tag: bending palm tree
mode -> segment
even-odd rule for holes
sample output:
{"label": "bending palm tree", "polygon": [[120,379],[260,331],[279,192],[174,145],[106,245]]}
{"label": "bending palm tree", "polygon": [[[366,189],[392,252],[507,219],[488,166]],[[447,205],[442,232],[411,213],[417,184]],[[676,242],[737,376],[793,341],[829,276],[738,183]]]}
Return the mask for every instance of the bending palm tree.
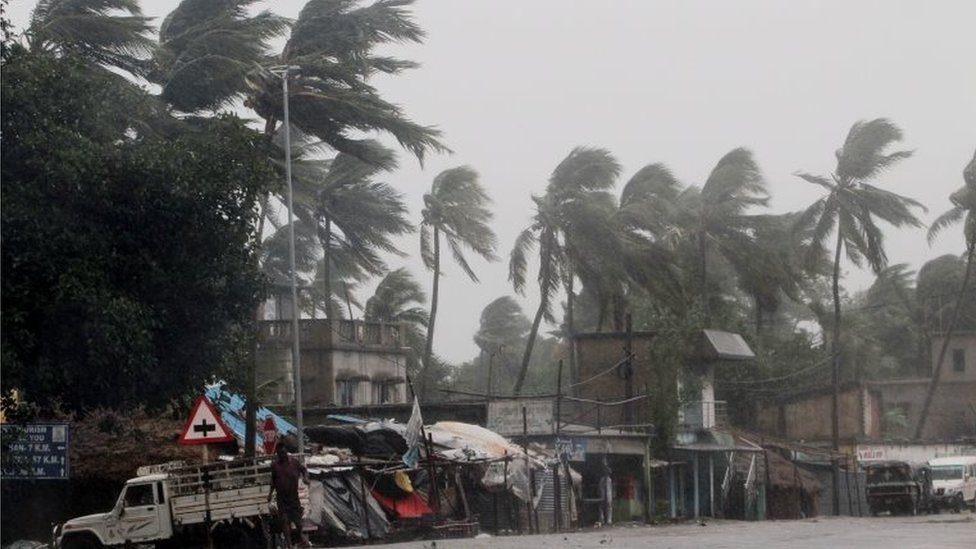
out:
{"label": "bending palm tree", "polygon": [[700,295],[704,327],[708,327],[710,312],[708,291],[707,258],[712,246],[740,272],[748,269],[756,247],[751,233],[755,228],[755,219],[746,212],[751,208],[768,204],[768,196],[763,179],[750,151],[739,147],[726,154],[713,169],[698,195],[689,194],[690,234],[698,248]]}
{"label": "bending palm tree", "polygon": [[945,357],[962,308],[963,300],[969,286],[976,249],[976,151],[964,171],[965,186],[950,196],[953,207],[935,220],[929,230],[928,237],[930,243],[945,228],[960,221],[963,221],[963,230],[966,242],[966,267],[957,302],[945,334],[936,363],[933,369],[932,379],[919,418],[914,435],[916,439],[920,439],[924,430],[933,398],[939,382]]}
{"label": "bending palm tree", "polygon": [[143,16],[137,0],[40,0],[32,13],[30,24],[26,32],[29,47],[33,50],[44,50],[76,55],[102,66],[119,68],[135,75],[146,75],[149,66],[148,61],[154,49],[152,34],[151,18]]}
{"label": "bending palm tree", "polygon": [[[487,206],[491,201],[478,181],[477,173],[469,167],[459,167],[444,171],[435,178],[430,191],[424,195],[425,206],[422,212],[423,219],[420,230],[422,258],[427,269],[433,272],[430,314],[423,360],[425,370],[431,359],[439,292],[440,264],[440,243],[442,234],[454,259],[471,280],[478,282],[478,278],[464,257],[464,248],[468,248],[489,261],[498,260],[495,254],[496,238],[489,225],[492,215]],[[422,400],[426,395],[427,377],[422,374],[420,393]]]}
{"label": "bending palm tree", "polygon": [[[831,351],[833,357],[832,380],[833,391],[832,400],[831,429],[834,450],[839,450],[838,398],[839,388],[841,316],[839,285],[841,255],[846,250],[847,258],[859,267],[866,260],[875,273],[880,273],[888,262],[883,243],[883,234],[874,219],[880,219],[896,227],[921,225],[911,210],[914,206],[925,210],[922,205],[914,200],[876,187],[868,183],[897,162],[912,155],[910,151],[885,152],[890,145],[903,139],[901,130],[885,118],[868,121],[857,122],[851,128],[844,144],[837,152],[837,166],[830,178],[801,172],[794,174],[804,180],[822,187],[827,191],[827,195],[816,201],[801,214],[797,227],[802,230],[812,227],[809,253],[812,258],[821,257],[825,250],[825,244],[832,231],[836,231],[832,276],[832,288],[834,311]],[[838,510],[839,494],[836,466],[834,473],[834,509]]]}
{"label": "bending palm tree", "polygon": [[333,299],[334,295],[332,269],[338,269],[346,273],[359,272],[369,275],[377,275],[387,270],[382,253],[400,254],[393,241],[393,237],[410,232],[413,228],[406,217],[408,213],[401,194],[386,183],[374,181],[373,177],[382,170],[392,169],[396,164],[393,153],[371,141],[368,145],[375,163],[367,163],[343,152],[332,160],[324,174],[318,174],[318,179],[308,178],[304,184],[314,196],[311,211],[304,214],[313,217],[324,253],[319,275],[323,284],[322,290],[327,317],[334,317]]}
{"label": "bending palm tree", "polygon": [[[531,198],[537,207],[531,225],[520,233],[510,254],[509,279],[518,293],[523,295],[526,282],[528,253],[538,245],[540,303],[532,323],[518,376],[512,391],[518,397],[523,386],[540,324],[543,318],[553,323],[552,301],[562,282],[567,285],[569,303],[567,311],[571,317],[573,267],[579,268],[586,263],[586,250],[596,249],[598,243],[610,247],[614,241],[610,218],[604,205],[613,203],[612,197],[606,198],[606,190],[612,187],[621,168],[607,150],[577,147],[555,168],[544,196]],[[568,316],[570,332],[574,329]]]}

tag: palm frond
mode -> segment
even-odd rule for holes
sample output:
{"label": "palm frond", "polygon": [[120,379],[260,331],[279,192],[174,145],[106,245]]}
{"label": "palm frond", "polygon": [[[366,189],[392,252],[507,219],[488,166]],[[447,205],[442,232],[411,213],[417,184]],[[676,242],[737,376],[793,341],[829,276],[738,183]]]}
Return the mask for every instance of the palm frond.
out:
{"label": "palm frond", "polygon": [[610,152],[604,149],[583,147],[577,147],[557,166],[550,177],[548,192],[554,196],[572,195],[587,191],[604,190],[612,188],[620,171],[620,165]]}
{"label": "palm frond", "polygon": [[[463,248],[469,248],[489,261],[495,260],[496,237],[489,224],[493,216],[489,207],[490,199],[478,180],[478,174],[467,165],[443,171],[435,177],[430,192],[424,195],[423,224],[434,227],[445,235],[449,247],[455,260],[472,280],[477,281],[477,277],[464,257]],[[428,270],[434,268],[432,263],[427,265]]]}
{"label": "palm frond", "polygon": [[510,255],[508,280],[511,281],[516,292],[520,295],[524,295],[524,290],[527,279],[527,273],[528,263],[527,259],[529,252],[538,244],[538,238],[532,225],[522,231],[517,237]]}
{"label": "palm frond", "polygon": [[834,188],[834,183],[829,178],[800,171],[795,171],[793,175],[811,183],[821,186],[829,192],[832,192]]}
{"label": "palm frond", "polygon": [[152,36],[151,18],[143,16],[138,0],[40,0],[32,12],[30,24],[27,30],[28,42],[31,48],[52,50],[77,55],[99,65],[115,67],[137,75],[145,75],[148,69],[148,61],[154,50],[155,46]]}
{"label": "palm frond", "polygon": [[935,240],[939,233],[962,220],[966,214],[965,210],[959,207],[953,207],[935,219],[930,226],[927,235],[927,239],[930,246]]}
{"label": "palm frond", "polygon": [[838,160],[836,173],[841,180],[855,180],[862,181],[871,179],[895,163],[912,155],[912,151],[900,151],[885,155],[885,151],[891,144],[901,141],[903,136],[900,127],[886,119],[880,118],[869,121],[860,121],[854,124],[850,130],[843,146],[836,154]]}
{"label": "palm frond", "polygon": [[681,188],[681,184],[664,164],[656,163],[645,166],[636,172],[623,187],[620,197],[620,203],[622,208],[636,202],[649,203],[672,201],[676,198]]}
{"label": "palm frond", "polygon": [[701,191],[703,203],[709,205],[708,210],[725,210],[730,214],[740,212],[751,206],[765,206],[768,202],[768,195],[762,174],[750,151],[744,148],[736,148],[722,157],[710,174]]}

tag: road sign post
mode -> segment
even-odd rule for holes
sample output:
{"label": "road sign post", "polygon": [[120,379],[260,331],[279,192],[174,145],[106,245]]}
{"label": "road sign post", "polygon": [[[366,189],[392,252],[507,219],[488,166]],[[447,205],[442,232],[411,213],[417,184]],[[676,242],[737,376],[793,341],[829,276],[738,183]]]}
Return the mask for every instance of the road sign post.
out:
{"label": "road sign post", "polygon": [[[233,441],[234,437],[232,433],[222,420],[219,413],[208,399],[201,395],[196,401],[185,423],[178,443],[183,445],[196,444],[207,444]],[[204,461],[209,461],[207,447],[204,445]]]}
{"label": "road sign post", "polygon": [[277,438],[278,432],[274,420],[270,415],[265,419],[262,431],[263,443],[263,447],[266,454],[270,455],[274,453],[277,442]]}

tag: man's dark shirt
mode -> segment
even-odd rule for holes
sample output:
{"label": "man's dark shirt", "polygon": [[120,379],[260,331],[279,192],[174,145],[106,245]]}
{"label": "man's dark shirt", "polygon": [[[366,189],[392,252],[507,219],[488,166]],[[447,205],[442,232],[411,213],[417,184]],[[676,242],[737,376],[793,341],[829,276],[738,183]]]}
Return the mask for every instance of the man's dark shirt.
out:
{"label": "man's dark shirt", "polygon": [[306,468],[294,458],[290,458],[284,463],[280,463],[274,459],[271,464],[271,480],[277,495],[278,503],[289,502],[298,502],[298,483],[304,476],[306,472]]}

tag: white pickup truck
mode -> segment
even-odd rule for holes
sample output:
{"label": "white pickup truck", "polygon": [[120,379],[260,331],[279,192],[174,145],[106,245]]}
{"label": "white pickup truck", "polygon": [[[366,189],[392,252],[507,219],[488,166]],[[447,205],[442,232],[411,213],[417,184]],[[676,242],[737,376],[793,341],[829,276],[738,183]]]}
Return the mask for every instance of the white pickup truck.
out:
{"label": "white pickup truck", "polygon": [[[137,477],[127,481],[113,509],[107,512],[74,518],[54,528],[54,547],[58,549],[96,549],[101,547],[140,544],[152,544],[158,547],[189,547],[212,544],[218,547],[236,548],[265,547],[269,538],[270,513],[267,499],[270,486],[270,457],[188,466],[180,462],[138,468]],[[307,491],[301,490],[301,495],[307,497]]]}

